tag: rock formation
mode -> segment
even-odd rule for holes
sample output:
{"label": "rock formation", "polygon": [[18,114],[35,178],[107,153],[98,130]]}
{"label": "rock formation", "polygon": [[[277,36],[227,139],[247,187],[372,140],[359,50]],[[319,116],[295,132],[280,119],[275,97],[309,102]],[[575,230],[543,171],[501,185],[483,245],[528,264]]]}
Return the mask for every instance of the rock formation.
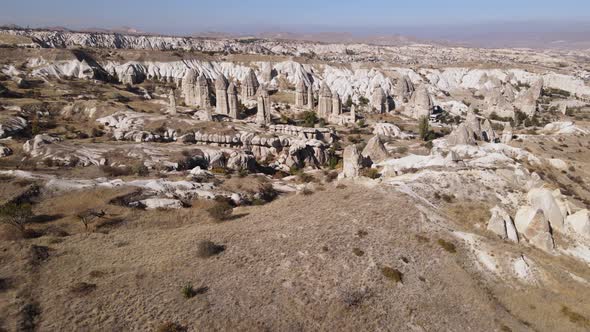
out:
{"label": "rock formation", "polygon": [[343,154],[343,171],[342,176],[345,178],[354,178],[358,177],[361,167],[361,157],[359,153],[358,148],[354,144],[345,147]]}
{"label": "rock formation", "polygon": [[447,139],[449,146],[460,145],[475,145],[476,143],[475,139],[472,134],[471,130],[469,129],[465,123],[461,123],[458,127],[453,130],[449,135]]}
{"label": "rock formation", "polygon": [[342,113],[342,104],[340,96],[337,92],[333,92],[332,95],[332,115],[337,116],[341,115]]}
{"label": "rock formation", "polygon": [[295,97],[295,106],[298,107],[305,107],[307,103],[307,88],[304,81],[300,79],[296,86]]}
{"label": "rock formation", "polygon": [[492,232],[498,235],[503,239],[508,239],[514,242],[518,242],[518,236],[516,228],[509,214],[503,209],[497,206],[496,206],[490,210],[492,215],[488,223],[487,229]]}
{"label": "rock formation", "polygon": [[206,108],[211,106],[209,87],[206,78],[203,74],[197,75],[196,70],[190,68],[185,75],[182,81],[181,87],[182,89],[182,93],[185,99],[185,104],[188,106],[198,106],[202,108]]}
{"label": "rock formation", "polygon": [[588,209],[584,209],[570,215],[566,219],[566,224],[568,229],[576,233],[585,237],[590,238],[590,215]]}
{"label": "rock formation", "polygon": [[384,145],[379,136],[376,135],[369,140],[366,145],[361,154],[365,158],[370,159],[371,162],[374,163],[381,161],[387,158],[389,155]]}
{"label": "rock formation", "polygon": [[351,106],[350,113],[350,121],[351,123],[355,123],[356,121],[356,106],[354,104]]}
{"label": "rock formation", "polygon": [[398,81],[395,87],[395,96],[399,98],[402,103],[407,103],[410,99],[415,90],[415,88],[409,77],[410,76],[404,75]]}
{"label": "rock formation", "polygon": [[260,125],[267,125],[271,123],[270,104],[270,96],[268,90],[264,87],[259,87],[257,94],[257,106],[256,123]]}
{"label": "rock formation", "polygon": [[497,138],[497,136],[493,128],[492,127],[491,122],[487,119],[485,119],[482,126],[481,127],[481,131],[482,139],[487,142],[496,142]]}
{"label": "rock formation", "polygon": [[321,118],[327,119],[332,112],[332,93],[326,82],[323,82],[320,89],[318,97],[318,116]]}
{"label": "rock formation", "polygon": [[416,119],[418,119],[425,116],[429,117],[434,106],[433,101],[427,89],[426,85],[422,84],[413,94],[410,102],[409,109],[411,113],[409,115]]}
{"label": "rock formation", "polygon": [[502,134],[501,141],[501,143],[505,144],[509,144],[512,140],[513,136],[513,131],[510,122],[507,122],[504,127]]}
{"label": "rock formation", "polygon": [[387,97],[381,86],[374,86],[371,98],[371,102],[370,104],[373,111],[379,114],[383,113],[387,111]]}
{"label": "rock formation", "polygon": [[314,100],[313,85],[309,85],[311,86],[307,87],[307,107],[309,110],[313,110],[314,108]]}
{"label": "rock formation", "polygon": [[549,224],[542,210],[537,209],[526,205],[518,210],[515,217],[515,224],[519,233],[523,234],[526,239],[534,246],[539,248],[547,252],[553,251],[555,247]]}
{"label": "rock formation", "polygon": [[520,95],[518,97],[515,101],[514,104],[519,110],[525,113],[528,117],[535,115],[537,108],[537,100],[541,97],[542,93],[544,82],[542,78],[540,78],[527,90]]}
{"label": "rock formation", "polygon": [[257,89],[259,88],[259,83],[257,79],[256,75],[253,69],[250,69],[243,82],[242,83],[242,98],[245,100],[251,99],[256,96]]}
{"label": "rock formation", "polygon": [[177,108],[176,101],[175,97],[174,90],[171,89],[169,92],[168,97],[169,101],[168,110],[168,114],[172,115],[176,115],[177,113]]}
{"label": "rock formation", "polygon": [[221,72],[217,78],[215,83],[216,97],[216,113],[221,114],[228,115],[229,113],[228,99],[227,90],[228,86],[228,82],[225,76]]}
{"label": "rock formation", "polygon": [[0,144],[0,157],[5,157],[10,155],[14,152],[10,148],[5,146],[2,144]]}
{"label": "rock formation", "polygon": [[228,96],[228,100],[229,116],[234,119],[238,119],[240,115],[239,112],[239,107],[238,94],[237,89],[233,82],[229,85],[227,92]]}

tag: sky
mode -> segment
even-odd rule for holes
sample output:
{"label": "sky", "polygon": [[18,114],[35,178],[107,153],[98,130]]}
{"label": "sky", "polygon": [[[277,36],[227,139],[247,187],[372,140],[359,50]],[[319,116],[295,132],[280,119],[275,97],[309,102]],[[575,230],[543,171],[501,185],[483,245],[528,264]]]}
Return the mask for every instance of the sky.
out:
{"label": "sky", "polygon": [[374,0],[216,0],[212,1],[194,0],[104,0],[97,1],[81,0],[0,0],[0,23],[34,27],[61,26],[76,29],[96,27],[103,28],[113,28],[127,26],[149,32],[171,34],[189,34],[207,31],[242,32],[255,32],[275,30],[295,32],[302,31],[345,31],[350,32],[375,31],[396,33],[396,27],[445,26],[509,22],[545,21],[566,22],[590,22],[590,0]]}

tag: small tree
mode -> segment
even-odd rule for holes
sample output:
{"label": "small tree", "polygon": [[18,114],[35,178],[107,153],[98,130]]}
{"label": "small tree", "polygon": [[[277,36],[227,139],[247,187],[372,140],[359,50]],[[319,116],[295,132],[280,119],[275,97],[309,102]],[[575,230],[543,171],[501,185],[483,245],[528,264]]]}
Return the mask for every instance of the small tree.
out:
{"label": "small tree", "polygon": [[344,105],[347,108],[351,108],[352,104],[353,106],[353,101],[351,95],[348,95],[348,97]]}
{"label": "small tree", "polygon": [[424,116],[419,119],[418,129],[420,138],[425,141],[429,136],[430,129],[428,117]]}
{"label": "small tree", "polygon": [[25,225],[33,216],[32,208],[30,204],[21,204],[9,203],[0,207],[0,218],[1,222],[12,226],[17,228],[21,233],[25,234]]}

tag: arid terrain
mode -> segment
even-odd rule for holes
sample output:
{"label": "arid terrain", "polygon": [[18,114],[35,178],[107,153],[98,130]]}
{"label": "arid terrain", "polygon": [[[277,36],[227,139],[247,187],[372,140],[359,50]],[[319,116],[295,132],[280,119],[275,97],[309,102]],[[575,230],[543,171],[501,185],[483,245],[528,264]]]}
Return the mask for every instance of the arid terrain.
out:
{"label": "arid terrain", "polygon": [[151,35],[14,29],[2,29],[0,41],[0,331],[590,331],[590,61],[585,51],[465,48],[407,42],[400,46],[247,38],[187,38]]}

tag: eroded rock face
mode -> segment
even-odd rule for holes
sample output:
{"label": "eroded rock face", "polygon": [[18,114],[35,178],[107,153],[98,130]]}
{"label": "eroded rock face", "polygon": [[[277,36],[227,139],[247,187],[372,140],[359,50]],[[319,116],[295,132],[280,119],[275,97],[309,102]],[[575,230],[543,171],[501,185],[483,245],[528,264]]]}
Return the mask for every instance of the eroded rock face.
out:
{"label": "eroded rock face", "polygon": [[324,81],[319,92],[318,107],[318,116],[322,118],[327,119],[332,112],[332,92],[328,86]]}
{"label": "eroded rock face", "polygon": [[537,209],[530,206],[526,206],[519,209],[516,214],[515,219],[516,227],[519,233],[523,234],[526,239],[534,246],[547,252],[551,252],[555,249],[553,238],[550,231],[550,226],[542,210]]}
{"label": "eroded rock face", "polygon": [[523,93],[515,100],[514,105],[518,108],[528,116],[530,117],[536,114],[537,108],[537,102],[540,97],[542,93],[544,82],[542,78],[540,78],[533,84],[531,86],[528,90]]}
{"label": "eroded rock face", "polygon": [[501,138],[501,143],[505,144],[509,144],[512,141],[513,137],[513,131],[510,122],[507,122],[504,127]]}
{"label": "eroded rock face", "polygon": [[345,178],[354,178],[358,177],[361,167],[361,156],[356,145],[349,145],[344,149],[343,156],[343,171],[342,176]]}
{"label": "eroded rock face", "polygon": [[298,107],[305,107],[307,104],[307,88],[304,81],[300,80],[297,84],[296,86],[295,97],[295,106]]}
{"label": "eroded rock face", "polygon": [[244,79],[242,83],[242,98],[245,100],[251,99],[256,96],[257,89],[258,89],[260,85],[253,69],[250,69],[248,73]]}
{"label": "eroded rock face", "polygon": [[434,104],[429,92],[425,85],[421,85],[412,95],[409,106],[410,113],[408,115],[416,119],[423,117],[429,117],[432,111]]}
{"label": "eroded rock face", "polygon": [[265,87],[260,87],[257,96],[257,104],[256,123],[260,125],[264,125],[271,124],[270,103],[270,96],[268,91]]}
{"label": "eroded rock face", "polygon": [[198,75],[197,71],[194,69],[189,69],[186,73],[182,81],[181,87],[182,89],[182,94],[185,99],[185,104],[188,106],[197,106],[203,108],[207,108],[211,106],[209,87],[207,81],[206,77],[202,74]]}
{"label": "eroded rock face", "polygon": [[240,117],[239,110],[239,105],[237,89],[233,83],[231,83],[227,91],[228,97],[229,116],[234,119],[238,119]]}
{"label": "eroded rock face", "polygon": [[488,223],[487,229],[492,232],[498,235],[503,239],[508,239],[514,242],[518,242],[518,236],[516,228],[509,214],[503,209],[497,206],[496,206],[490,210],[492,215]]}
{"label": "eroded rock face", "polygon": [[553,229],[560,231],[562,231],[564,227],[564,220],[565,216],[555,198],[553,192],[547,189],[543,188],[535,188],[530,190],[527,196],[530,205],[537,210],[541,210]]}
{"label": "eroded rock face", "polygon": [[340,96],[337,92],[333,92],[332,99],[332,115],[335,116],[340,116],[342,113],[342,104]]}
{"label": "eroded rock face", "polygon": [[387,106],[387,97],[381,86],[375,86],[371,97],[371,107],[375,112],[379,114],[384,113],[388,111]]}
{"label": "eroded rock face", "polygon": [[497,136],[489,120],[485,119],[481,127],[481,131],[482,139],[487,142],[496,142],[497,138]]}
{"label": "eroded rock face", "polygon": [[590,212],[586,209],[584,209],[570,215],[566,219],[566,225],[569,230],[580,235],[585,237],[590,238]]}
{"label": "eroded rock face", "polygon": [[405,103],[409,102],[411,97],[415,90],[415,88],[409,76],[407,75],[403,75],[398,81],[395,87],[395,97],[396,97],[400,98],[401,102]]}
{"label": "eroded rock face", "polygon": [[229,115],[228,93],[227,95],[228,82],[225,76],[221,72],[217,78],[215,83],[216,97],[216,113],[225,115]]}
{"label": "eroded rock face", "polygon": [[398,137],[403,138],[407,136],[408,135],[404,134],[400,128],[393,124],[383,122],[381,123],[376,123],[373,130],[373,134],[376,135],[384,137]]}
{"label": "eroded rock face", "polygon": [[461,123],[458,127],[453,130],[447,139],[449,146],[462,145],[475,145],[476,141],[472,133],[468,128],[467,123]]}
{"label": "eroded rock face", "polygon": [[369,159],[373,163],[381,161],[389,157],[389,155],[384,145],[379,136],[373,136],[367,143],[361,154],[365,158]]}

